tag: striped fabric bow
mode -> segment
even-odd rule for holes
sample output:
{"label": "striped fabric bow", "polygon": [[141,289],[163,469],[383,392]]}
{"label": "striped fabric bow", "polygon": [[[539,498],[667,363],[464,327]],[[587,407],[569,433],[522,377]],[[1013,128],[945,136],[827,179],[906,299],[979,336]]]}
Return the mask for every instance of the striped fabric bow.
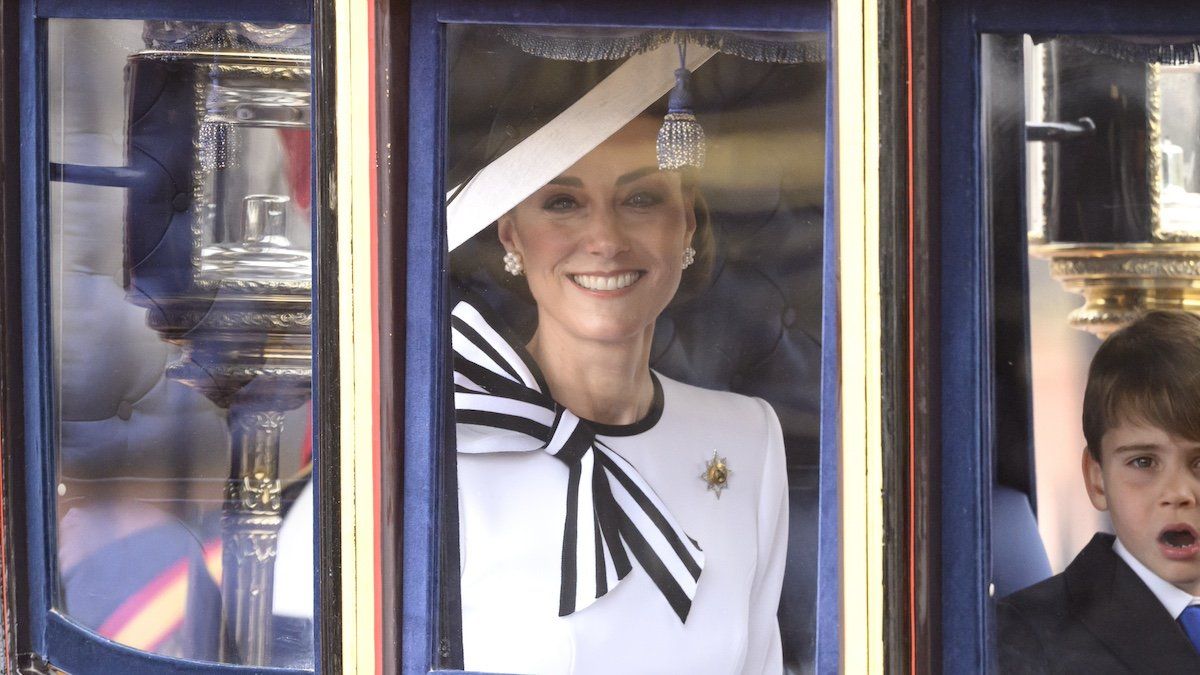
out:
{"label": "striped fabric bow", "polygon": [[465,300],[458,302],[451,315],[457,424],[462,437],[464,428],[484,427],[489,443],[460,444],[459,452],[471,453],[544,451],[565,463],[569,470],[562,552],[559,616],[565,616],[588,606],[616,586],[631,571],[630,553],[653,581],[682,621],[686,621],[705,559],[699,545],[686,534],[647,483],[627,461],[597,438],[589,424],[552,400],[542,376],[526,351],[496,322],[487,321],[478,307]]}

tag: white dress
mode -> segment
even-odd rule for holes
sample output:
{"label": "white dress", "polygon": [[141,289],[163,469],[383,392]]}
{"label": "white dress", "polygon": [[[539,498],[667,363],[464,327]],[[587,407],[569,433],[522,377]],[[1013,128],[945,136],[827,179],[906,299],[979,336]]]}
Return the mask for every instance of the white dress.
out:
{"label": "white dress", "polygon": [[[545,452],[458,454],[462,612],[465,668],[484,672],[604,674],[669,673],[782,673],[777,613],[785,562],[787,531],[787,484],[781,431],[775,412],[761,399],[697,388],[657,375],[662,390],[651,413],[643,421],[623,427],[595,425],[599,438],[631,463],[657,494],[683,528],[702,547],[706,561],[686,624],[682,622],[636,560],[629,575],[604,597],[566,617],[558,617],[563,531],[566,509],[567,466]],[[731,473],[719,500],[701,476],[714,451],[726,460]]]}

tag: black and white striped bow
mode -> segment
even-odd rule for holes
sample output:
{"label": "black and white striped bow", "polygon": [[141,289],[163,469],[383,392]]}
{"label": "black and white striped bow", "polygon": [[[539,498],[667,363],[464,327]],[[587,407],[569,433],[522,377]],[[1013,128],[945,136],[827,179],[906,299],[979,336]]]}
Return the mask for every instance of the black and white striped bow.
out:
{"label": "black and white striped bow", "polygon": [[[626,460],[598,439],[590,425],[551,399],[542,376],[526,351],[496,322],[489,322],[474,305],[463,299],[452,310],[452,342],[455,355],[455,406],[460,439],[467,435],[487,441],[459,444],[458,452],[474,453],[544,451],[564,462],[569,470],[562,552],[559,616],[565,616],[590,605],[617,585],[631,570],[629,554],[640,564],[681,619],[686,621],[705,560],[699,545],[686,534],[648,484]],[[472,426],[487,428],[484,434],[463,434]]]}

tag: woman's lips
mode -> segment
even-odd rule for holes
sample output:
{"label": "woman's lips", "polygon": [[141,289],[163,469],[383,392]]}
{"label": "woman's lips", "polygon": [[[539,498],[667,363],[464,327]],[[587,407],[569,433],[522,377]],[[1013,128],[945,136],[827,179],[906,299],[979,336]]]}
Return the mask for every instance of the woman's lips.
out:
{"label": "woman's lips", "polygon": [[578,286],[591,291],[608,292],[621,290],[630,286],[642,276],[642,271],[630,271],[610,274],[572,274],[568,277]]}
{"label": "woman's lips", "polygon": [[1191,525],[1184,523],[1177,523],[1165,527],[1161,530],[1157,539],[1160,549],[1165,557],[1172,560],[1188,560],[1200,553],[1200,537]]}

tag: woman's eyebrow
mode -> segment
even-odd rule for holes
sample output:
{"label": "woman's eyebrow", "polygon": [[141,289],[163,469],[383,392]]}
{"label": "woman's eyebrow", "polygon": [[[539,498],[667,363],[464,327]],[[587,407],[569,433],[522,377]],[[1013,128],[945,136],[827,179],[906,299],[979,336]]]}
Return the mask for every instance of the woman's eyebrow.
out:
{"label": "woman's eyebrow", "polygon": [[582,188],[583,184],[581,179],[565,175],[556,177],[547,182],[548,185],[556,185],[569,187]]}
{"label": "woman's eyebrow", "polygon": [[637,180],[647,175],[660,171],[659,167],[655,165],[648,165],[625,174],[617,178],[616,185],[620,186]]}

